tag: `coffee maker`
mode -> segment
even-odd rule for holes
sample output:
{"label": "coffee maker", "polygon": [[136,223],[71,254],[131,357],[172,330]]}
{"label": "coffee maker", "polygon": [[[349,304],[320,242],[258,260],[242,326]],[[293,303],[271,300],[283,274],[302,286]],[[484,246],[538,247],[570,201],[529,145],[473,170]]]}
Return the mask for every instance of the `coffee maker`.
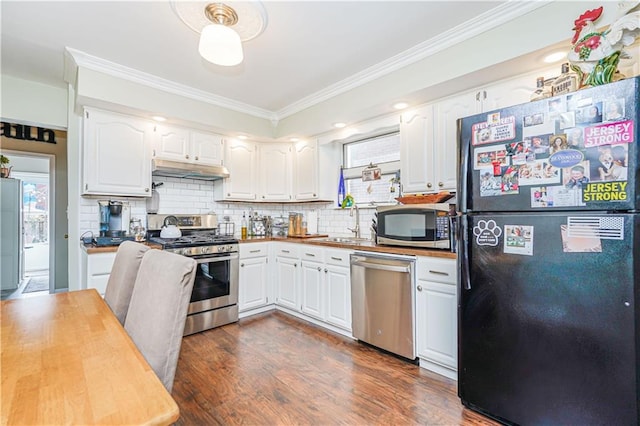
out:
{"label": "coffee maker", "polygon": [[127,239],[134,239],[126,234],[129,230],[130,214],[130,204],[127,202],[108,200],[98,200],[99,207],[100,223],[100,236],[97,240],[98,245],[116,245]]}

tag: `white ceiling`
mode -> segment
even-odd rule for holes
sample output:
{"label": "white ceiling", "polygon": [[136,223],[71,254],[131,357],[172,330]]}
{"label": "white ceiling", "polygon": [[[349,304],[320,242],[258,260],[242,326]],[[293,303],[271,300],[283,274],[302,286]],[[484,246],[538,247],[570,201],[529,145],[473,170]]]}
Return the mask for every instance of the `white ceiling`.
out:
{"label": "white ceiling", "polygon": [[1,70],[3,74],[56,86],[64,87],[63,75],[64,49],[69,47],[107,61],[275,114],[285,111],[306,98],[311,98],[369,68],[399,55],[428,40],[436,39],[447,30],[465,23],[494,8],[504,5],[505,1],[263,1],[268,17],[268,25],[260,36],[244,43],[245,60],[241,65],[227,68],[211,64],[200,58],[197,49],[199,35],[186,26],[173,11],[169,1],[132,2],[128,1],[48,1],[42,2],[1,0],[0,4],[2,17]]}

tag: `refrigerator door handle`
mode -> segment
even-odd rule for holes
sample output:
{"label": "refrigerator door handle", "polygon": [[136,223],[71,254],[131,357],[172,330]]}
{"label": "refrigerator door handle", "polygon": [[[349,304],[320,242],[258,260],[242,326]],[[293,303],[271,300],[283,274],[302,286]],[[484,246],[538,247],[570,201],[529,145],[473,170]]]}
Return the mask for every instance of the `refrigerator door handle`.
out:
{"label": "refrigerator door handle", "polygon": [[465,290],[471,290],[470,272],[469,267],[469,262],[467,258],[468,252],[468,217],[465,215],[458,218],[459,223],[460,235],[459,239],[462,244],[462,250],[459,251],[458,255],[460,260],[461,266],[461,282]]}

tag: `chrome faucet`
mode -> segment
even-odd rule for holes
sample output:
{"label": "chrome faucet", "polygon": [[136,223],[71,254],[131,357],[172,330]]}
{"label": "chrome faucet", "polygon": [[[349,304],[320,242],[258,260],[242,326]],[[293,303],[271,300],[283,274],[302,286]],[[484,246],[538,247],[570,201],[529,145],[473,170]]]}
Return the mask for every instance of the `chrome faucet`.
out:
{"label": "chrome faucet", "polygon": [[355,233],[355,238],[361,238],[360,227],[360,220],[359,209],[355,202],[351,205],[350,212],[350,217],[353,217],[353,213],[355,208],[356,216],[356,220],[355,227],[353,228],[349,228],[347,229]]}

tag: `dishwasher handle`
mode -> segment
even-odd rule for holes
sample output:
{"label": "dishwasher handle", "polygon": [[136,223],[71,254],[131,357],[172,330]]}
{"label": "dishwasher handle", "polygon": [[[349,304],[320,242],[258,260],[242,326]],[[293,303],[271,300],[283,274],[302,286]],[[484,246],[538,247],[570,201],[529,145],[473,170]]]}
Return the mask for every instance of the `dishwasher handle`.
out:
{"label": "dishwasher handle", "polygon": [[397,262],[397,264],[382,263],[378,263],[367,260],[353,260],[351,263],[352,266],[360,266],[371,269],[381,270],[395,272],[407,273],[411,272],[410,265],[405,262]]}

